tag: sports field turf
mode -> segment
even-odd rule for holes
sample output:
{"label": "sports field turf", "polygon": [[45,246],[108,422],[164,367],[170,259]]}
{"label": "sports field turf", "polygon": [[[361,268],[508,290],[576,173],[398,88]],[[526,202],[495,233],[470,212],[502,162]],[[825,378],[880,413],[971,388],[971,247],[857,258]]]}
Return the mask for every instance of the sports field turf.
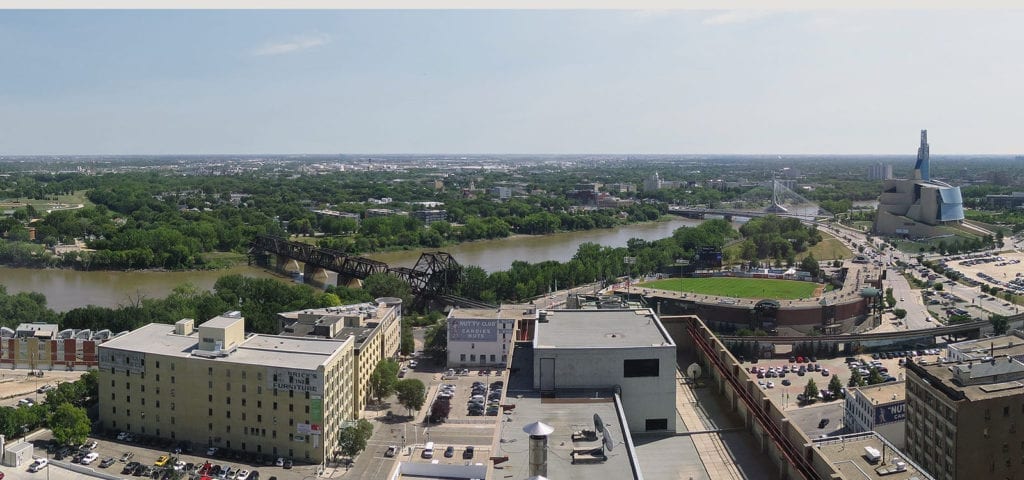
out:
{"label": "sports field turf", "polygon": [[710,278],[676,278],[659,280],[637,284],[639,286],[660,289],[741,298],[799,299],[811,297],[818,283],[788,280],[721,277]]}

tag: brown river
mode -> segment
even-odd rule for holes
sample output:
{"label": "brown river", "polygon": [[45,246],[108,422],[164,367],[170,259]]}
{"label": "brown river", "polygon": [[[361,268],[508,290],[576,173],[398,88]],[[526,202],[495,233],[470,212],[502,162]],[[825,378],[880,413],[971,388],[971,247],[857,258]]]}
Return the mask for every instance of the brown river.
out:
{"label": "brown river", "polygon": [[[127,304],[137,298],[163,298],[178,285],[190,283],[201,289],[210,290],[218,278],[224,275],[237,273],[252,277],[290,279],[263,269],[241,265],[226,270],[177,272],[142,271],[138,272],[49,270],[0,267],[0,284],[4,285],[8,293],[37,291],[47,296],[49,308],[59,312],[87,305],[114,307]],[[561,233],[542,236],[519,236],[510,238],[465,243],[444,248],[462,265],[477,265],[489,272],[508,269],[514,260],[520,260],[533,263],[549,260],[566,261],[572,258],[580,243],[591,242],[613,247],[624,246],[631,237],[652,241],[670,236],[674,230],[682,226],[696,226],[701,220],[674,218],[668,221],[628,225],[609,229]],[[396,266],[413,267],[422,252],[428,249],[371,254],[366,256]]]}

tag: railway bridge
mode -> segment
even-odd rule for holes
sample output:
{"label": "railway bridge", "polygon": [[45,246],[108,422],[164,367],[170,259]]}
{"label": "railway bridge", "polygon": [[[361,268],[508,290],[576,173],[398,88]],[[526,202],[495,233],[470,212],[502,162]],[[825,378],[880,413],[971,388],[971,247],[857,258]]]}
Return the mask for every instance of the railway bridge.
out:
{"label": "railway bridge", "polygon": [[250,263],[284,272],[296,273],[303,272],[303,282],[323,286],[328,284],[328,272],[335,272],[338,277],[337,284],[347,284],[355,280],[364,280],[372,274],[382,273],[394,276],[408,283],[411,291],[417,298],[417,303],[436,301],[444,304],[476,308],[488,308],[493,306],[480,301],[457,296],[453,292],[461,279],[462,268],[451,255],[445,252],[424,252],[413,268],[401,267],[392,267],[383,262],[340,252],[269,235],[259,235],[253,240],[249,253]]}

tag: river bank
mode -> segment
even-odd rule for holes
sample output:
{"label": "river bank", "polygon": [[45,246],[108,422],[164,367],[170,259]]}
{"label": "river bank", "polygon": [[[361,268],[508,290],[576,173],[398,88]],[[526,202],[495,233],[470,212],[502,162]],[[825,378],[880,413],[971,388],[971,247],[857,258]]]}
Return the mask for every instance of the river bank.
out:
{"label": "river bank", "polygon": [[[227,269],[191,271],[94,271],[0,267],[0,284],[5,285],[9,293],[28,292],[40,292],[47,296],[49,308],[61,312],[87,305],[114,307],[142,298],[163,298],[179,285],[189,283],[202,290],[211,290],[218,277],[235,274],[259,278],[275,278],[285,281],[294,281],[289,277],[239,262],[240,263]],[[513,262],[518,260],[535,263],[551,260],[563,262],[570,260],[577,251],[580,244],[589,242],[612,247],[624,246],[630,238],[639,238],[650,241],[668,237],[679,227],[700,225],[701,220],[678,218],[672,218],[665,221],[645,222],[606,229],[570,232],[539,236],[521,235],[499,239],[466,242],[444,248],[460,265],[476,265],[489,272],[508,270]],[[394,267],[414,267],[422,252],[439,250],[423,248],[417,249],[369,254],[368,258],[385,262]]]}

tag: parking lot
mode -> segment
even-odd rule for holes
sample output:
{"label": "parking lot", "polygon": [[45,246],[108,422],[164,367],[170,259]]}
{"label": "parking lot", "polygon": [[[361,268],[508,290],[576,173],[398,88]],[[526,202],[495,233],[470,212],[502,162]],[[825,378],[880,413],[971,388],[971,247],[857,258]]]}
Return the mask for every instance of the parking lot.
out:
{"label": "parking lot", "polygon": [[[741,364],[753,382],[759,383],[764,394],[786,410],[808,408],[798,402],[798,395],[802,394],[809,380],[813,379],[819,391],[827,389],[832,377],[838,376],[843,387],[847,386],[852,372],[846,361],[846,356],[834,358],[805,358],[803,363],[790,362],[788,358],[763,359],[755,363],[746,361]],[[886,371],[881,373],[883,377],[890,376],[897,382],[904,381],[904,373],[901,360],[907,357],[895,355],[897,352],[910,354],[914,352],[902,350],[893,350],[888,352],[866,353],[849,356],[861,363],[879,362]],[[944,352],[936,346],[916,351],[918,355],[911,357],[934,362]],[[802,375],[795,373],[792,369],[816,364],[821,370],[807,371]],[[827,400],[819,399],[814,404],[842,402],[842,396]],[[751,373],[751,367],[766,370],[762,378],[758,378],[758,373]],[[783,372],[781,376],[777,373],[773,376],[767,376],[770,369]],[[824,370],[828,370],[828,375],[824,375]],[[894,358],[887,358],[890,354]]]}
{"label": "parking lot", "polygon": [[[119,441],[115,438],[91,436],[86,443],[95,442],[95,447],[86,451],[95,452],[96,459],[86,467],[106,474],[127,478],[150,478],[165,479],[198,477],[198,471],[207,462],[221,467],[223,473],[230,467],[232,473],[226,473],[221,477],[214,475],[210,478],[230,478],[237,480],[267,480],[275,477],[280,480],[298,480],[315,474],[318,465],[294,464],[291,469],[275,465],[276,458],[253,456],[245,456],[235,452],[219,451],[209,456],[206,447],[195,447],[190,451],[174,452],[180,446],[174,442],[137,438]],[[59,449],[51,448],[51,435],[47,430],[36,433],[30,440],[35,448],[34,456],[71,464],[79,450],[71,448],[62,459]],[[39,478],[46,473],[29,473],[27,464],[18,469],[5,469],[5,473],[18,473],[14,478]],[[125,467],[132,462],[138,462],[143,468],[137,473],[125,471]],[[102,468],[103,460],[114,459],[111,465]],[[240,479],[238,473],[243,471],[249,473]],[[146,467],[153,467],[144,477]],[[67,471],[68,475],[75,475],[74,472]],[[157,463],[163,464],[160,468]]]}

